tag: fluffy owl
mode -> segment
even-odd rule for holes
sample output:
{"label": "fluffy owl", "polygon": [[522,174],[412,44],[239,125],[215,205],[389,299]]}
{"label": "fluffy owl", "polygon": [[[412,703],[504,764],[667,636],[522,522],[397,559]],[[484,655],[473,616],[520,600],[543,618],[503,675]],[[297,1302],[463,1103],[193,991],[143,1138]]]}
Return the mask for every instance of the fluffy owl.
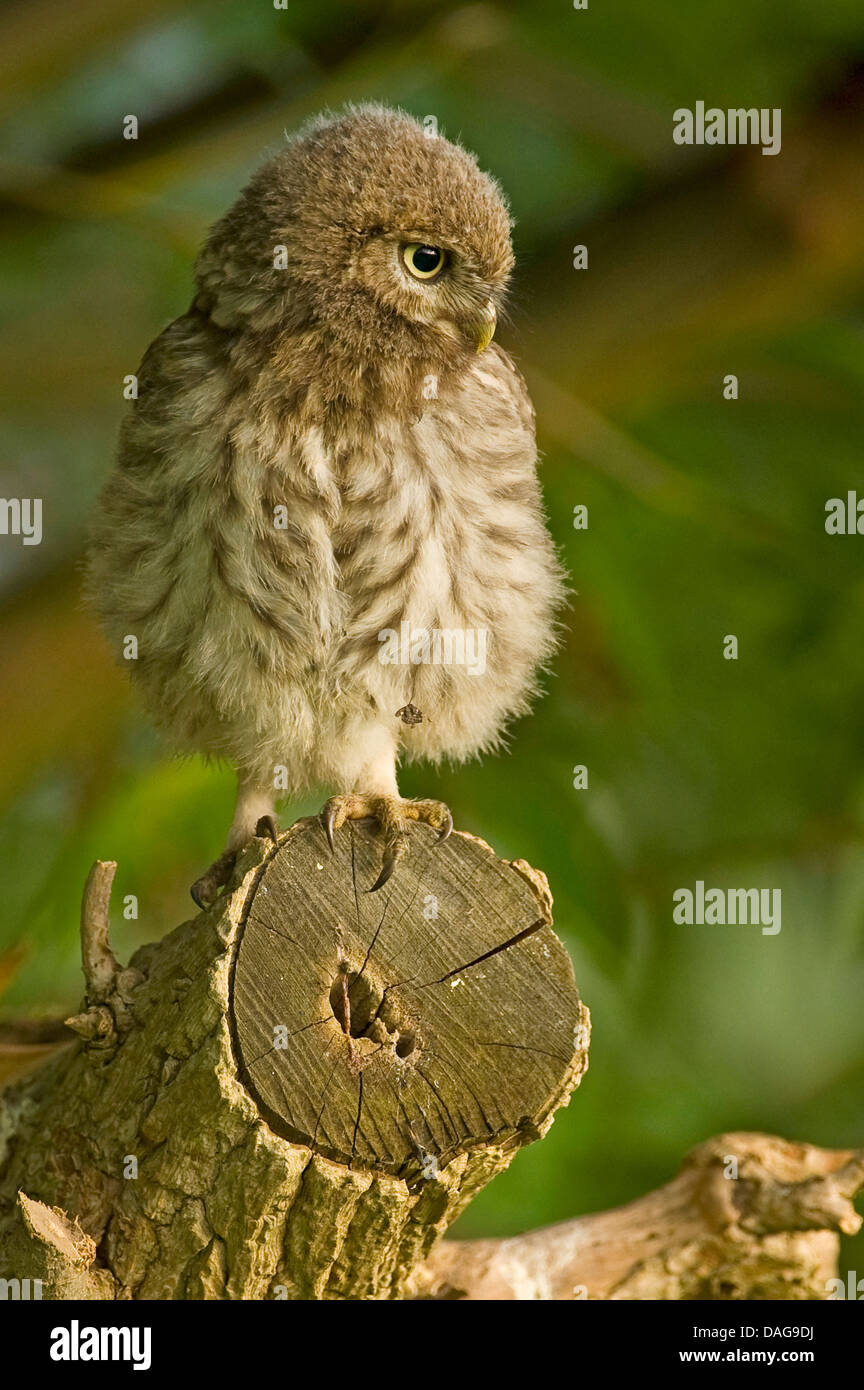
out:
{"label": "fluffy owl", "polygon": [[310,122],[256,174],[227,214],[213,227],[197,261],[194,302],[149,346],[138,373],[138,397],[122,427],[118,462],[99,504],[89,558],[89,589],[113,646],[137,638],[132,678],[178,750],[231,761],[238,775],[237,801],[225,851],[191,888],[195,902],[206,907],[230,877],[237,853],[255,833],[275,836],[274,789],[295,795],[320,785],[335,792],[321,814],[329,840],[348,819],[372,819],[383,838],[382,886],[407,848],[406,821],[422,819],[446,838],[453,821],[441,802],[400,799],[396,766],[415,760],[462,759],[497,746],[509,718],[525,711],[551,648],[563,584],[538,492],[533,409],[523,381],[507,354],[491,342],[513,262],[508,211],[499,188],[464,148],[427,132],[405,113],[366,104]]}

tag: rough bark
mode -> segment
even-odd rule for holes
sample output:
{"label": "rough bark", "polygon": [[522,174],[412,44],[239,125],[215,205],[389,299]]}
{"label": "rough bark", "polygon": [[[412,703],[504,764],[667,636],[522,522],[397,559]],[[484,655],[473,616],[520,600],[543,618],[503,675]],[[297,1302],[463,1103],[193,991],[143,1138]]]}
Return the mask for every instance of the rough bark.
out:
{"label": "rough bark", "polygon": [[550,900],[544,877],[523,864],[500,861],[484,843],[461,834],[439,847],[425,825],[411,828],[411,854],[383,893],[369,895],[380,850],[361,827],[346,828],[332,857],[317,821],[303,821],[286,833],[275,850],[258,839],[246,853],[230,891],[210,910],[137,953],[128,971],[118,966],[108,940],[107,915],[113,864],[93,866],[81,915],[86,1006],[69,1022],[81,1039],[6,1092],[0,1118],[0,1252],[15,1278],[42,1278],[44,1298],[390,1298],[403,1296],[408,1276],[475,1192],[505,1167],[521,1145],[541,1136],[580,1078],[587,1061],[588,1023],[566,954],[550,928]]}

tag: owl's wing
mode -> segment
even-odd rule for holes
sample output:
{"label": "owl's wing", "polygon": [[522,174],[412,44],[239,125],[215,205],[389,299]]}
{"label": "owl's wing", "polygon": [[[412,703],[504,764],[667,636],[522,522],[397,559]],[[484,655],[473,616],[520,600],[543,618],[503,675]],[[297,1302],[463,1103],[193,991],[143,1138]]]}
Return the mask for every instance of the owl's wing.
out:
{"label": "owl's wing", "polygon": [[275,698],[316,661],[331,624],[335,623],[333,559],[322,517],[321,497],[300,458],[290,419],[271,424],[254,404],[253,389],[233,367],[225,334],[194,310],[171,325],[149,348],[138,373],[138,397],[122,428],[118,464],[103,493],[95,521],[89,563],[89,591],[116,650],[134,636],[138,652],[130,669],[144,689],[155,715],[194,746],[211,746],[195,724],[226,723]]}

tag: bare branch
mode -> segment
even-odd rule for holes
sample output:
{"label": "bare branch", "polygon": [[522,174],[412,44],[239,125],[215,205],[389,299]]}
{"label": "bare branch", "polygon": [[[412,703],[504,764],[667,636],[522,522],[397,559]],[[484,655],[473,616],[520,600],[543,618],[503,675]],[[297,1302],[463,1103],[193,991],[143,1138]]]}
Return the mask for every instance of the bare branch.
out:
{"label": "bare branch", "polygon": [[826,1297],[828,1280],[836,1275],[837,1233],[854,1234],[862,1224],[851,1200],[864,1184],[864,1151],[831,1151],[762,1134],[732,1133],[707,1141],[689,1154],[679,1175],[666,1186],[621,1208],[576,1219],[510,1239],[440,1243],[412,1281],[413,1296],[477,1300],[572,1299],[785,1299]]}

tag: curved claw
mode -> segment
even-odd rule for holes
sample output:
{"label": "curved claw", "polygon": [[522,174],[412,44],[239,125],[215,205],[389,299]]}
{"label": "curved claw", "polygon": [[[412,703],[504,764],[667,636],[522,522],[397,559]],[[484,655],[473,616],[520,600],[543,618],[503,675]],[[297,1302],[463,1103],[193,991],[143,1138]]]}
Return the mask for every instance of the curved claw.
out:
{"label": "curved claw", "polygon": [[237,859],[237,851],[227,849],[191,886],[190,893],[194,902],[200,910],[205,911],[216,901],[220,888],[224,887],[230,879]]}
{"label": "curved claw", "polygon": [[336,807],[331,801],[325,804],[320,814],[320,821],[325,833],[331,852],[335,853],[334,826],[336,814]]}
{"label": "curved claw", "polygon": [[448,809],[445,821],[440,830],[437,837],[437,842],[440,843],[448,839],[453,829],[453,820],[452,815]]}
{"label": "curved claw", "polygon": [[372,893],[379,891],[389,880],[392,876],[398,861],[397,855],[391,852],[385,855],[381,870],[375,883],[367,892]]}
{"label": "curved claw", "polygon": [[200,881],[196,881],[190,888],[190,894],[196,906],[202,911],[206,911],[209,905],[202,895]]}
{"label": "curved claw", "polygon": [[276,819],[274,815],[268,813],[260,818],[256,825],[256,837],[269,838],[275,846],[278,842],[278,827]]}

